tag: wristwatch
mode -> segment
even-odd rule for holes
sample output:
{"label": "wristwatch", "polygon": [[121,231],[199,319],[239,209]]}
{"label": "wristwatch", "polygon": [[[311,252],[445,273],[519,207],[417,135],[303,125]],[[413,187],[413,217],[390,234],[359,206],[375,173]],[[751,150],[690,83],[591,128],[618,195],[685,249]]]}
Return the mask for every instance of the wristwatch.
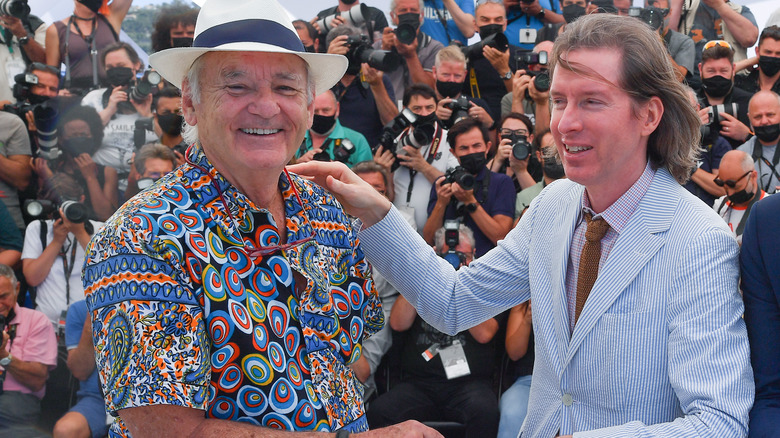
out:
{"label": "wristwatch", "polygon": [[23,37],[18,40],[20,46],[24,46],[28,44],[31,38],[31,37],[29,34]]}
{"label": "wristwatch", "polygon": [[536,13],[536,18],[540,20],[540,21],[544,19],[545,17],[545,11],[543,7],[540,12],[537,15]]}
{"label": "wristwatch", "polygon": [[0,359],[0,366],[6,367],[11,363],[12,359],[12,355],[10,353],[4,358]]}
{"label": "wristwatch", "polygon": [[474,213],[477,209],[477,203],[471,203],[465,205],[465,208],[468,213]]}
{"label": "wristwatch", "polygon": [[513,71],[509,70],[503,75],[499,75],[502,80],[508,80],[512,79],[512,72]]}

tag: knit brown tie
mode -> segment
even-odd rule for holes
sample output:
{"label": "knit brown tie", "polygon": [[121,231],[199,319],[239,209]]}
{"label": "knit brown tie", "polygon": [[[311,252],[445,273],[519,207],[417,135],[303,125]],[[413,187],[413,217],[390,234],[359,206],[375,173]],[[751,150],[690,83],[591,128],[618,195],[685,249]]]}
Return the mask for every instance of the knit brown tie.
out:
{"label": "knit brown tie", "polygon": [[581,313],[590,292],[595,282],[598,275],[598,270],[601,254],[601,241],[610,227],[608,223],[601,217],[593,221],[591,213],[587,212],[585,214],[587,224],[587,228],[585,236],[586,240],[580,257],[577,282],[575,313],[575,325]]}

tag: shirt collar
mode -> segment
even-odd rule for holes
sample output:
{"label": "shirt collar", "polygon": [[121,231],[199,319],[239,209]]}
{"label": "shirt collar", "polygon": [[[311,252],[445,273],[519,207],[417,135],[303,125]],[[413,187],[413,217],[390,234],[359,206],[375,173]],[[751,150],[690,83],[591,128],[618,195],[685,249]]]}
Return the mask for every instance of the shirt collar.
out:
{"label": "shirt collar", "polygon": [[602,213],[597,214],[592,210],[591,205],[586,192],[583,192],[581,200],[581,208],[578,224],[584,219],[584,212],[590,212],[594,218],[603,218],[615,232],[620,233],[638,207],[641,200],[647,191],[656,172],[648,162],[643,172],[634,184],[619,198]]}

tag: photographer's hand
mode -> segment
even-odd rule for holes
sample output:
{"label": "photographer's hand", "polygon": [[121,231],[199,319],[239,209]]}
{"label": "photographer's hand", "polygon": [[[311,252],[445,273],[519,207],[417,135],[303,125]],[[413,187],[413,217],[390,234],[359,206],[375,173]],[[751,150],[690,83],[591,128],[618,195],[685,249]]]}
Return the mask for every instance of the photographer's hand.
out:
{"label": "photographer's hand", "polygon": [[403,149],[406,152],[403,154],[398,154],[397,159],[399,160],[399,164],[405,167],[413,169],[421,173],[428,164],[427,162],[420,152],[420,150],[412,146],[404,146]]}
{"label": "photographer's hand", "polygon": [[382,50],[390,50],[396,46],[397,40],[393,29],[388,26],[383,29],[382,38],[382,44],[381,46]]}
{"label": "photographer's hand", "polygon": [[25,115],[25,118],[27,122],[27,128],[29,132],[33,133],[37,131],[37,129],[35,123],[34,115],[32,111],[28,111]]}
{"label": "photographer's hand", "polygon": [[90,237],[86,230],[84,223],[78,223],[70,222],[67,218],[62,209],[60,209],[61,222],[66,231],[74,234],[82,249],[86,249],[87,244],[89,243]]}
{"label": "photographer's hand", "polygon": [[702,125],[708,125],[710,122],[710,113],[711,107],[707,106],[709,107],[701,108],[698,112],[700,119]]}
{"label": "photographer's hand", "polygon": [[491,171],[495,172],[499,172],[499,171],[506,160],[508,160],[512,154],[512,140],[509,138],[501,138],[490,168]]}
{"label": "photographer's hand", "polygon": [[318,154],[319,153],[323,150],[318,147],[314,147],[308,151],[300,157],[297,160],[298,163],[305,163],[313,160],[314,155]]}
{"label": "photographer's hand", "polygon": [[[407,59],[413,58],[417,58],[418,41],[416,37],[411,44],[404,44],[399,42],[396,37],[396,42],[395,46],[399,54],[403,57]],[[396,34],[393,34],[394,39]]]}
{"label": "photographer's hand", "polygon": [[143,100],[139,102],[132,99],[129,100],[133,106],[138,114],[142,117],[152,117],[151,107],[153,96],[151,93]]}
{"label": "photographer's hand", "polygon": [[483,48],[483,54],[500,76],[503,76],[511,70],[509,66],[510,50],[502,51],[486,45]]}
{"label": "photographer's hand", "polygon": [[380,145],[375,152],[373,158],[375,163],[382,167],[390,174],[392,167],[396,160],[392,152],[384,149],[384,147]]}
{"label": "photographer's hand", "polygon": [[31,166],[33,170],[41,181],[44,181],[52,177],[53,173],[48,165],[48,161],[42,158],[36,158],[31,158]]}
{"label": "photographer's hand", "polygon": [[96,163],[92,159],[90,155],[86,153],[83,153],[74,158],[74,161],[77,165],[80,171],[84,178],[88,183],[92,180],[97,181],[97,174],[98,168]]}
{"label": "photographer's hand", "polygon": [[443,177],[437,179],[434,183],[437,195],[437,199],[436,203],[440,205],[445,206],[449,204],[453,195],[453,183],[444,183],[445,179]]}
{"label": "photographer's hand", "polygon": [[346,55],[349,50],[349,45],[345,44],[348,38],[346,35],[341,35],[333,39],[327,49],[327,53],[332,54]]}
{"label": "photographer's hand", "polygon": [[8,30],[18,39],[25,37],[27,35],[27,31],[25,30],[22,22],[19,18],[9,15],[0,15],[0,26]]}
{"label": "photographer's hand", "polygon": [[452,183],[451,186],[452,195],[461,202],[468,204],[477,203],[474,193],[473,189],[467,190],[463,188],[457,183]]}
{"label": "photographer's hand", "polygon": [[527,75],[525,70],[517,70],[512,79],[512,104],[511,111],[521,113],[521,114],[525,112],[523,104],[528,86],[531,80],[531,76]]}
{"label": "photographer's hand", "polygon": [[126,91],[126,87],[115,87],[112,91],[110,96],[108,102],[103,110],[98,112],[100,116],[104,127],[106,126],[113,116],[117,111],[119,102],[124,102],[128,100],[128,95]]}
{"label": "photographer's hand", "polygon": [[528,94],[531,98],[537,105],[544,104],[548,101],[549,97],[549,91],[540,91],[537,89],[533,79],[528,82]]}
{"label": "photographer's hand", "polygon": [[489,128],[493,125],[494,121],[484,108],[471,102],[470,107],[468,111],[469,116],[479,121],[485,128]]}
{"label": "photographer's hand", "polygon": [[727,113],[719,113],[721,129],[719,133],[722,136],[728,137],[735,140],[741,141],[745,141],[750,133],[750,129],[735,117]]}
{"label": "photographer's hand", "polygon": [[439,101],[437,105],[436,114],[437,118],[441,121],[445,121],[449,120],[452,115],[452,110],[447,106],[454,100],[451,98],[444,98]]}

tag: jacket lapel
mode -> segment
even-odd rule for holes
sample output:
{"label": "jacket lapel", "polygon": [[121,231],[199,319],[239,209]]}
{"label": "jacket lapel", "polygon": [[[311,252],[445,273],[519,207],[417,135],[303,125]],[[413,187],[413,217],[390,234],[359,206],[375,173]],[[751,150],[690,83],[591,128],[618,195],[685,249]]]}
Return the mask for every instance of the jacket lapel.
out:
{"label": "jacket lapel", "polygon": [[564,367],[570,362],[585,338],[591,331],[601,317],[612,305],[619,296],[625,291],[640,272],[665,243],[665,237],[662,233],[669,229],[674,213],[679,202],[679,185],[665,169],[658,169],[648,190],[612,249],[594,285],[572,335]]}

